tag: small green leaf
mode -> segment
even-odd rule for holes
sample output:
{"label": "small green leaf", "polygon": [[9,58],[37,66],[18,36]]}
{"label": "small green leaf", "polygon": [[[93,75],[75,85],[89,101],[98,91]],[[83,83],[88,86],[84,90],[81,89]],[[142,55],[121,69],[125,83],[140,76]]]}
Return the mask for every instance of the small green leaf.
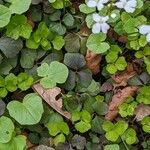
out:
{"label": "small green leaf", "polygon": [[84,133],[91,129],[91,127],[90,123],[84,122],[85,121],[81,121],[75,124],[75,126],[76,130],[82,133]]}
{"label": "small green leaf", "polygon": [[64,143],[66,139],[64,135],[62,134],[57,135],[53,140],[54,140],[54,145],[56,146],[60,143]]}
{"label": "small green leaf", "polygon": [[100,54],[106,52],[110,47],[108,43],[103,41],[106,39],[106,35],[104,33],[100,33],[98,34],[91,34],[88,39],[87,42],[86,46],[89,48],[87,49],[89,49],[93,52],[97,54]]}
{"label": "small green leaf", "polygon": [[56,36],[52,42],[54,49],[58,50],[62,50],[60,49],[64,46],[65,42],[62,36]]}
{"label": "small green leaf", "polygon": [[82,4],[79,6],[80,12],[87,14],[91,14],[89,13],[95,12],[96,9],[95,8],[91,8],[89,7],[85,4]]}
{"label": "small green leaf", "polygon": [[18,88],[19,88],[23,91],[24,91],[30,88],[33,83],[33,79],[32,76],[31,76],[26,73],[20,73],[17,78],[18,82]]}
{"label": "small green leaf", "polygon": [[118,144],[112,144],[110,145],[106,145],[104,148],[104,150],[120,150],[120,148]]}
{"label": "small green leaf", "polygon": [[7,143],[11,140],[13,132],[14,132],[14,125],[12,121],[10,121],[12,120],[4,116],[3,115],[0,119],[0,136],[1,134],[0,139],[0,143]]}

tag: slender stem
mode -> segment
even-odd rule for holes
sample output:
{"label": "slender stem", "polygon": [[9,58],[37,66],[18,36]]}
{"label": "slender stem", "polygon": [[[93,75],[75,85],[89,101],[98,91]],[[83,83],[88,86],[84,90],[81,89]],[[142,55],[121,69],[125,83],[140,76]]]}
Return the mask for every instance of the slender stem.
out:
{"label": "slender stem", "polygon": [[126,150],[130,150],[127,145],[124,141],[120,135],[120,137],[121,139],[126,149]]}

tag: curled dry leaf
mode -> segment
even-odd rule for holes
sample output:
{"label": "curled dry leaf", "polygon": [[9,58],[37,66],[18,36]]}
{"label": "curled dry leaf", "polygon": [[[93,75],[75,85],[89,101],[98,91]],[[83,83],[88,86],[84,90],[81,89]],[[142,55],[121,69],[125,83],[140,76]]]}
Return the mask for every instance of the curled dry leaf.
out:
{"label": "curled dry leaf", "polygon": [[115,82],[114,87],[122,86],[126,86],[127,85],[127,81],[132,77],[135,75],[136,75],[136,70],[134,69],[134,65],[132,64],[128,64],[128,65],[125,71],[124,71],[113,76],[112,77],[112,78]]}
{"label": "curled dry leaf", "polygon": [[121,90],[119,90],[113,95],[112,100],[109,104],[108,112],[105,117],[107,120],[112,120],[117,116],[118,112],[118,107],[123,103],[124,103],[127,97],[132,96],[135,94],[138,89],[138,87],[136,86],[128,86]]}
{"label": "curled dry leaf", "polygon": [[34,84],[36,85],[32,85],[34,86],[32,87],[34,91],[38,93],[52,108],[62,115],[68,119],[72,118],[71,117],[71,114],[68,112],[62,110],[62,105],[63,107],[62,100],[60,97],[57,101],[56,99],[56,95],[57,97],[60,93],[61,95],[61,89],[58,87],[57,87],[50,89],[45,89],[39,84]]}
{"label": "curled dry leaf", "polygon": [[142,104],[141,104],[136,108],[135,113],[136,116],[135,117],[137,121],[140,121],[145,117],[150,115],[150,106]]}
{"label": "curled dry leaf", "polygon": [[87,68],[88,67],[94,75],[100,72],[100,64],[102,57],[101,55],[97,54],[95,54],[89,50],[88,49],[85,57],[86,61]]}

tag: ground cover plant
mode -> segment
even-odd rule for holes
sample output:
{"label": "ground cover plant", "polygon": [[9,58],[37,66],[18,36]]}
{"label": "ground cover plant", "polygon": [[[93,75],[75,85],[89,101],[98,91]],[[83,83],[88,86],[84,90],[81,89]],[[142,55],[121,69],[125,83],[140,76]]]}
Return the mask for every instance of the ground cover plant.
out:
{"label": "ground cover plant", "polygon": [[0,0],[0,150],[150,150],[150,0]]}

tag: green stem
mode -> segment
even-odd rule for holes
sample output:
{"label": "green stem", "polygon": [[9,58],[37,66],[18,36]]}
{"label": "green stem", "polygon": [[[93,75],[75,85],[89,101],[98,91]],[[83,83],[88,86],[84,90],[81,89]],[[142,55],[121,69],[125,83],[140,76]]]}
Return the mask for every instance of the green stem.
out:
{"label": "green stem", "polygon": [[126,149],[126,150],[130,150],[127,145],[124,141],[120,135],[120,137],[121,139]]}

